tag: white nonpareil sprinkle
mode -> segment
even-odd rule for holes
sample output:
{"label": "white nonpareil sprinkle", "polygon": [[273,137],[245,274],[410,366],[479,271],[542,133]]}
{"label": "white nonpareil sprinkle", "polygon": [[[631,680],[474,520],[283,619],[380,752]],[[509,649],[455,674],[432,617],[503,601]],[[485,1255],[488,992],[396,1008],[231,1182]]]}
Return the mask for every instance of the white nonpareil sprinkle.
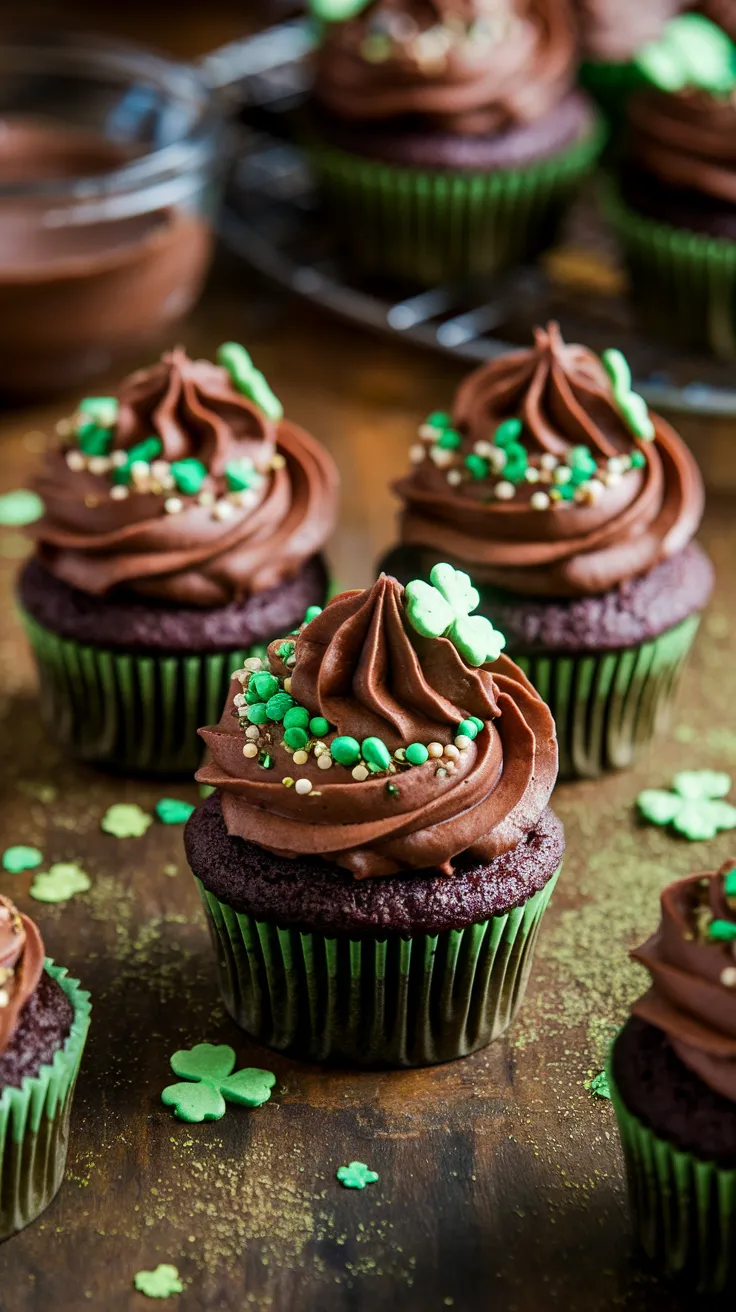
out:
{"label": "white nonpareil sprinkle", "polygon": [[154,477],[159,480],[167,477],[170,472],[170,465],[168,461],[160,459],[156,459],[151,464],[151,472]]}
{"label": "white nonpareil sprinkle", "polygon": [[428,754],[432,758],[439,758],[443,756],[444,750],[443,744],[436,742],[431,742],[427,747]]}
{"label": "white nonpareil sprinkle", "polygon": [[293,760],[294,764],[299,766],[307,763],[310,755],[302,749],[299,749],[293,753]]}
{"label": "white nonpareil sprinkle", "polygon": [[455,737],[454,744],[459,752],[465,750],[470,747],[473,740],[469,737],[465,735],[458,735]]}
{"label": "white nonpareil sprinkle", "polygon": [[500,448],[494,448],[493,444],[486,440],[482,439],[474,443],[474,453],[484,458],[491,458],[495,450],[500,450]]}
{"label": "white nonpareil sprinkle", "polygon": [[280,453],[275,453],[270,462],[270,468],[273,470],[277,470],[285,467],[286,463],[285,457]]}
{"label": "white nonpareil sprinkle", "polygon": [[255,742],[247,741],[244,745],[242,750],[243,754],[246,758],[255,758],[258,754],[259,748]]}
{"label": "white nonpareil sprinkle", "polygon": [[610,472],[615,473],[624,473],[628,467],[628,460],[624,457],[610,457],[607,462],[607,467]]}
{"label": "white nonpareil sprinkle", "polygon": [[447,474],[446,477],[448,484],[452,486],[456,486],[460,484],[462,480],[462,472],[458,469],[450,469]]}
{"label": "white nonpareil sprinkle", "polygon": [[455,454],[452,449],[435,446],[429,449],[430,458],[437,468],[447,468],[452,464],[455,458]]}
{"label": "white nonpareil sprinkle", "polygon": [[445,758],[455,761],[459,759],[460,753],[456,745],[452,744],[445,745],[443,754]]}
{"label": "white nonpareil sprinkle", "polygon": [[736,987],[736,967],[727,967],[720,973],[720,981],[725,987],[732,988]]}
{"label": "white nonpareil sprinkle", "polygon": [[72,472],[81,472],[86,466],[86,461],[84,455],[79,450],[71,450],[66,453],[65,459],[68,467]]}
{"label": "white nonpareil sprinkle", "polygon": [[246,698],[244,694],[240,693],[235,695],[233,699],[233,704],[237,707],[246,705]]}
{"label": "white nonpareil sprinkle", "polygon": [[448,775],[456,773],[457,767],[453,760],[448,760],[444,767],[445,771]]}
{"label": "white nonpareil sprinkle", "polygon": [[183,503],[181,499],[176,497],[168,497],[164,503],[164,510],[169,514],[175,514],[181,512],[183,508]]}
{"label": "white nonpareil sprinkle", "polygon": [[424,441],[433,441],[437,439],[438,431],[433,425],[423,424],[418,429],[418,436]]}
{"label": "white nonpareil sprinkle", "polygon": [[215,494],[212,490],[204,489],[198,493],[197,500],[198,504],[203,507],[210,507],[214,505],[216,499]]}
{"label": "white nonpareil sprinkle", "polygon": [[542,491],[538,491],[533,493],[530,499],[530,506],[536,510],[546,510],[550,504],[550,499],[547,493]]}
{"label": "white nonpareil sprinkle", "polygon": [[301,778],[295,781],[295,792],[300,795],[308,795],[312,790],[313,786],[310,780],[306,778]]}
{"label": "white nonpareil sprinkle", "polygon": [[353,768],[351,773],[354,780],[361,782],[368,778],[369,772],[365,765],[359,764]]}
{"label": "white nonpareil sprinkle", "polygon": [[525,479],[527,483],[537,483],[540,479],[540,471],[535,466],[529,465],[525,472]]}
{"label": "white nonpareil sprinkle", "polygon": [[573,472],[571,468],[565,465],[559,465],[554,472],[554,482],[559,485],[564,485],[571,481],[573,474]]}
{"label": "white nonpareil sprinkle", "polygon": [[328,751],[323,751],[317,758],[317,767],[324,770],[331,768],[333,763],[331,755]]}
{"label": "white nonpareil sprinkle", "polygon": [[491,447],[488,458],[493,472],[498,473],[502,472],[507,462],[507,455],[506,451],[498,447]]}
{"label": "white nonpareil sprinkle", "polygon": [[102,475],[108,472],[110,468],[110,462],[108,458],[104,456],[92,456],[88,462],[88,470],[94,475]]}
{"label": "white nonpareil sprinkle", "polygon": [[510,481],[501,481],[494,487],[494,493],[497,499],[502,500],[512,500],[515,496],[515,487]]}
{"label": "white nonpareil sprinkle", "polygon": [[259,657],[248,657],[244,662],[244,669],[248,671],[253,672],[260,670],[263,666],[263,660]]}
{"label": "white nonpareil sprinkle", "polygon": [[549,471],[557,468],[559,462],[557,457],[550,453],[544,453],[540,459],[540,464],[542,468]]}
{"label": "white nonpareil sprinkle", "polygon": [[411,463],[417,464],[423,461],[425,457],[425,448],[419,444],[413,444],[409,450],[409,459]]}
{"label": "white nonpareil sprinkle", "polygon": [[235,507],[227,500],[221,499],[213,506],[212,513],[213,518],[219,521],[224,521],[232,517],[235,513]]}
{"label": "white nonpareil sprinkle", "polygon": [[249,725],[245,732],[248,739],[258,739],[260,736],[260,730],[259,726],[255,725]]}
{"label": "white nonpareil sprinkle", "polygon": [[110,460],[113,467],[121,467],[127,463],[128,453],[123,449],[115,449],[110,456]]}
{"label": "white nonpareil sprinkle", "polygon": [[127,486],[120,484],[111,486],[109,497],[114,500],[123,500],[128,498],[129,494],[129,490]]}

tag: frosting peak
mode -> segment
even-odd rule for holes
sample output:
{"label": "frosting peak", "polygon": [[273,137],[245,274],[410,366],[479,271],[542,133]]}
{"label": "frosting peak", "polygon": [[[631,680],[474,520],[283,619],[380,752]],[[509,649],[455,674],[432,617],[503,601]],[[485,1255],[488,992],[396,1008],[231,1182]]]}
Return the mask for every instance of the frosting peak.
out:
{"label": "frosting peak", "polygon": [[700,522],[705,496],[698,468],[684,443],[664,420],[650,412],[632,387],[627,363],[619,351],[607,351],[601,359],[583,345],[565,343],[555,322],[535,331],[533,348],[509,352],[474,371],[459,387],[451,414],[433,413],[418,430],[421,442],[412,448],[413,471],[395,486],[404,504],[401,526],[402,541],[467,567],[475,581],[535,596],[572,597],[601,593],[649,569],[687,546]]}
{"label": "frosting peak", "polygon": [[348,869],[358,878],[418,870],[436,870],[452,875],[454,861],[465,853],[484,861],[511,849],[533,830],[547,804],[557,774],[557,749],[552,715],[519,669],[505,657],[482,667],[470,665],[461,655],[461,639],[423,636],[410,617],[407,594],[397,581],[383,575],[370,590],[340,594],[298,633],[270,644],[266,666],[256,659],[236,673],[220,724],[200,731],[213,757],[196,778],[219,788],[227,831],[284,856],[318,855]]}
{"label": "frosting peak", "polygon": [[658,930],[631,955],[648,969],[653,982],[648,992],[633,1005],[632,1012],[665,1032],[678,1057],[713,1090],[736,1102],[736,862],[730,861],[714,874],[692,876],[669,885],[661,895],[661,922]]}
{"label": "frosting peak", "polygon": [[189,359],[181,347],[165,354],[159,362],[124,379],[117,396],[87,398],[64,430],[65,442],[48,455],[36,485],[46,505],[46,515],[34,529],[42,561],[63,581],[92,595],[103,595],[121,589],[179,604],[207,607],[220,606],[270,588],[291,577],[324,546],[336,516],[337,472],[328,453],[307,433],[281,417],[281,406],[243,348],[230,342],[219,349],[221,364]]}
{"label": "frosting peak", "polygon": [[18,912],[13,903],[7,897],[0,895],[0,1055],[6,1050],[12,1038],[18,1023],[21,1011],[37,986],[44,965],[44,946],[39,932],[33,921]]}

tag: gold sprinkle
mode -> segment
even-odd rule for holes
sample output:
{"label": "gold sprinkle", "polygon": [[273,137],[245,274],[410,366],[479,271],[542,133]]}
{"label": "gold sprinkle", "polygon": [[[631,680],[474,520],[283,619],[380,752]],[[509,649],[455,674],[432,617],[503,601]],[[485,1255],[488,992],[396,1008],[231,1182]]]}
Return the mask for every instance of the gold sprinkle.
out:
{"label": "gold sprinkle", "polygon": [[84,503],[87,508],[96,508],[99,504],[100,500],[98,496],[91,494],[87,494],[84,498]]}
{"label": "gold sprinkle", "polygon": [[277,452],[273,456],[270,463],[271,470],[277,470],[285,467],[286,463],[286,459],[282,454]]}

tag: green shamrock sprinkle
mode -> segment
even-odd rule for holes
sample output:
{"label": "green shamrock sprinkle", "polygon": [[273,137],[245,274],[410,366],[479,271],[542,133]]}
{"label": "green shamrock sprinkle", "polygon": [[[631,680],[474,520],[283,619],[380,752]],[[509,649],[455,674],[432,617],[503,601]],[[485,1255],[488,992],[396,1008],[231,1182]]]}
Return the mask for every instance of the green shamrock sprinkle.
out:
{"label": "green shamrock sprinkle", "polygon": [[103,831],[118,838],[139,837],[145,833],[153,821],[153,817],[142,810],[138,804],[117,803],[110,806],[101,820],[101,827]]}
{"label": "green shamrock sprinkle", "polygon": [[268,417],[274,420],[280,420],[283,416],[283,407],[270,388],[263,374],[256,369],[248,352],[242,345],[234,342],[226,342],[217,349],[217,362],[227,370],[236,389],[248,398]]}
{"label": "green shamrock sprinkle", "polygon": [[329,732],[330,726],[328,720],[320,715],[309,719],[309,729],[311,734],[317,738],[322,738]]}
{"label": "green shamrock sprinkle", "polygon": [[260,1106],[270,1098],[276,1078],[272,1072],[255,1068],[246,1068],[233,1073],[236,1061],[235,1051],[227,1044],[199,1043],[189,1050],[180,1050],[171,1055],[170,1064],[173,1072],[187,1081],[168,1086],[162,1091],[161,1098],[164,1105],[173,1107],[177,1118],[193,1123],[219,1119],[224,1115],[227,1101],[250,1107]]}
{"label": "green shamrock sprinkle", "polygon": [[293,707],[295,703],[293,698],[290,694],[283,691],[279,691],[269,698],[266,705],[266,709],[269,720],[276,722],[282,721],[287,711]]}
{"label": "green shamrock sprinkle", "polygon": [[340,1166],[336,1172],[336,1178],[346,1188],[363,1190],[368,1184],[376,1183],[379,1178],[378,1173],[367,1167],[365,1163],[354,1161],[345,1166]]}
{"label": "green shamrock sprinkle", "polygon": [[303,623],[308,624],[322,613],[322,607],[315,605],[311,605],[305,612]]}
{"label": "green shamrock sprinkle", "polygon": [[427,761],[429,754],[426,746],[420,743],[411,743],[405,750],[405,759],[412,765],[417,766],[423,764]]}
{"label": "green shamrock sprinkle", "polygon": [[693,841],[713,838],[720,830],[736,829],[736,808],[722,800],[731,789],[731,778],[725,773],[707,770],[679,772],[672,780],[672,791],[653,789],[645,790],[638,795],[637,804],[642,815],[650,822],[662,826],[670,824],[676,832]]}
{"label": "green shamrock sprinkle", "polygon": [[431,586],[422,581],[411,581],[405,589],[407,618],[419,635],[430,638],[448,637],[465,661],[475,667],[496,660],[505,645],[505,638],[496,631],[488,619],[470,614],[479,605],[479,595],[467,574],[443,562],[434,566],[430,574]]}
{"label": "green shamrock sprinkle", "polygon": [[389,750],[380,738],[372,736],[363,740],[361,747],[362,756],[366,763],[379,770],[384,770],[388,768],[391,758]]}
{"label": "green shamrock sprinkle", "polygon": [[249,490],[258,486],[263,482],[263,475],[256,470],[252,459],[248,457],[242,457],[228,463],[225,468],[226,483],[229,491],[234,492]]}
{"label": "green shamrock sprinkle", "polygon": [[630,463],[632,468],[643,468],[646,464],[646,456],[642,451],[636,450],[630,454]]}
{"label": "green shamrock sprinkle", "polygon": [[178,799],[168,798],[162,798],[155,805],[155,812],[158,818],[162,823],[171,825],[185,823],[196,809],[194,805]]}
{"label": "green shamrock sprinkle", "polygon": [[708,926],[707,933],[707,937],[711,940],[718,942],[731,942],[736,940],[736,923],[722,919],[717,918],[712,920]]}
{"label": "green shamrock sprinkle", "polygon": [[175,481],[178,490],[186,495],[196,495],[201,489],[207,475],[206,466],[198,459],[188,457],[171,463],[170,472]]}
{"label": "green shamrock sprinkle", "polygon": [[671,93],[689,88],[703,90],[717,96],[728,94],[736,85],[736,48],[724,31],[701,15],[689,14],[675,18],[667,24],[660,39],[644,45],[635,56],[635,63],[650,83],[662,90]]}
{"label": "green shamrock sprinkle", "polygon": [[141,1270],[134,1275],[134,1287],[139,1292],[150,1298],[163,1299],[184,1291],[184,1286],[180,1279],[177,1268],[172,1264],[161,1263],[153,1270],[149,1271]]}
{"label": "green shamrock sprinkle", "polygon": [[358,763],[361,758],[360,744],[354,738],[347,736],[338,736],[333,741],[330,749],[333,759],[343,766],[351,767]]}
{"label": "green shamrock sprinkle", "polygon": [[2,858],[2,866],[5,871],[13,874],[36,868],[42,862],[43,858],[41,851],[34,847],[19,845],[6,848]]}
{"label": "green shamrock sprinkle", "polygon": [[611,1092],[607,1076],[605,1071],[601,1071],[591,1079],[585,1082],[585,1087],[597,1097],[611,1100]]}
{"label": "green shamrock sprinkle", "polygon": [[52,865],[49,870],[36,875],[29,891],[31,896],[38,901],[49,903],[65,902],[77,893],[88,891],[91,886],[91,880],[76,862],[60,862]]}
{"label": "green shamrock sprinkle", "polygon": [[44,504],[42,500],[35,492],[25,489],[17,489],[0,496],[0,526],[11,527],[20,527],[31,524],[41,518],[44,512]]}
{"label": "green shamrock sprinkle", "polygon": [[464,736],[474,740],[477,736],[479,730],[474,720],[470,719],[465,719],[458,724],[456,732],[458,736]]}
{"label": "green shamrock sprinkle", "polygon": [[505,449],[511,444],[515,444],[523,431],[523,421],[518,418],[509,418],[498,425],[495,431],[493,440],[495,445]]}
{"label": "green shamrock sprinkle", "polygon": [[655,436],[655,429],[645,401],[640,395],[631,390],[631,371],[624,355],[617,349],[608,349],[603,352],[601,359],[611,381],[614,401],[619,412],[634,436],[644,441],[653,440]]}
{"label": "green shamrock sprinkle", "polygon": [[295,751],[304,748],[309,741],[309,735],[306,729],[296,726],[294,726],[285,730],[284,737],[284,743],[290,750]]}
{"label": "green shamrock sprinkle", "polygon": [[283,720],[284,729],[286,730],[294,728],[305,729],[309,726],[310,720],[309,713],[304,707],[298,706],[293,706],[285,714]]}

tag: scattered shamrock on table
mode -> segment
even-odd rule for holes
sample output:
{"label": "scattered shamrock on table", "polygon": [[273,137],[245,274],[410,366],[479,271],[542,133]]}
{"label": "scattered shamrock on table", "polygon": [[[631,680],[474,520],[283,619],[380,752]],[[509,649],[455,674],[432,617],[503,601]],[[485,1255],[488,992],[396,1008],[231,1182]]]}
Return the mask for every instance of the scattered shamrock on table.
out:
{"label": "scattered shamrock on table", "polygon": [[170,798],[162,798],[156,804],[154,809],[159,820],[163,823],[169,825],[181,824],[185,823],[196,809],[194,805],[178,799]]}
{"label": "scattered shamrock on table", "polygon": [[35,847],[22,845],[15,845],[6,849],[2,858],[2,867],[6,872],[14,874],[37,868],[43,860],[43,853]]}
{"label": "scattered shamrock on table", "polygon": [[110,806],[102,818],[100,823],[103,831],[119,838],[138,837],[142,836],[153,822],[153,817],[144,811],[138,804],[117,803]]}
{"label": "scattered shamrock on table", "polygon": [[84,870],[75,862],[60,862],[52,864],[47,872],[41,872],[36,875],[29,891],[31,896],[38,901],[49,903],[65,902],[78,893],[89,891],[91,884],[91,880]]}
{"label": "scattered shamrock on table", "polygon": [[336,1172],[336,1179],[346,1188],[363,1190],[368,1184],[376,1183],[379,1179],[378,1173],[371,1169],[364,1163],[354,1161],[339,1167]]}
{"label": "scattered shamrock on table", "polygon": [[168,1106],[172,1106],[177,1117],[191,1123],[220,1119],[226,1113],[226,1101],[250,1107],[257,1107],[269,1100],[276,1078],[272,1072],[256,1068],[245,1068],[234,1072],[236,1053],[228,1044],[199,1043],[189,1050],[179,1050],[172,1055],[170,1062],[173,1072],[187,1081],[167,1086],[161,1094],[161,1101]]}
{"label": "scattered shamrock on table", "polygon": [[611,1098],[611,1093],[607,1075],[605,1071],[601,1071],[589,1080],[585,1081],[585,1088],[597,1097],[610,1100]]}
{"label": "scattered shamrock on table", "polygon": [[661,826],[670,825],[679,834],[692,841],[711,839],[720,831],[736,828],[736,808],[722,799],[730,792],[732,784],[730,776],[722,772],[707,770],[679,772],[672,780],[672,790],[646,789],[638,795],[637,804],[642,816],[650,822]]}
{"label": "scattered shamrock on table", "polygon": [[135,1274],[133,1283],[136,1290],[150,1298],[163,1299],[182,1292],[184,1288],[177,1269],[173,1264],[161,1263],[152,1271],[141,1270]]}

